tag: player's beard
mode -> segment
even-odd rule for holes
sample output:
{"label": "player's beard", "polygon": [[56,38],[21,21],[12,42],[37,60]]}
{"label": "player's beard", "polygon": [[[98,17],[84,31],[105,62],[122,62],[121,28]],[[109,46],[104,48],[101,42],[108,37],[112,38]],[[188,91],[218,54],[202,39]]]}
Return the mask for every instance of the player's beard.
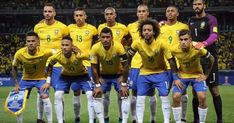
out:
{"label": "player's beard", "polygon": [[203,12],[204,8],[201,9],[197,8],[194,10],[196,15],[197,13],[199,15]]}

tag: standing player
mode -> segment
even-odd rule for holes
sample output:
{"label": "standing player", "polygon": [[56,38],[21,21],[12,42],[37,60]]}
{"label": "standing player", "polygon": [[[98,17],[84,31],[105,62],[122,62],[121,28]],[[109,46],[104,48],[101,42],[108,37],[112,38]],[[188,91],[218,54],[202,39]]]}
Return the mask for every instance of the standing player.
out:
{"label": "standing player", "polygon": [[[43,103],[42,109],[43,107],[44,109],[47,117],[48,123],[52,123],[52,108],[51,103],[49,97],[49,90],[43,90],[42,87],[46,82],[45,74],[46,62],[48,58],[52,55],[52,51],[50,50],[45,50],[40,48],[39,45],[40,44],[38,35],[34,32],[28,32],[26,36],[26,47],[22,48],[16,52],[12,65],[12,74],[14,79],[16,92],[18,92],[19,88],[25,88],[29,90],[31,90],[35,86],[38,90],[39,96]],[[18,77],[17,72],[17,68],[18,66],[22,66],[23,70],[23,76],[19,84],[17,78]],[[23,118],[22,114],[21,114],[17,116],[17,121],[18,123],[22,123],[23,122]]]}
{"label": "standing player", "polygon": [[[121,107],[122,119],[122,123],[127,123],[129,111],[130,101],[128,93],[128,89],[126,81],[127,81],[128,75],[128,62],[126,53],[123,46],[118,42],[113,41],[113,37],[111,29],[110,29],[106,27],[101,30],[99,38],[100,38],[100,42],[94,45],[91,50],[91,54],[90,57],[91,61],[92,73],[95,84],[94,94],[94,98],[100,97],[98,96],[103,93],[110,92],[112,84],[113,86],[114,84],[115,89],[118,93],[119,97],[121,97],[122,101]],[[103,108],[99,106],[103,105],[102,104],[102,99],[95,99],[96,103],[95,104],[99,103],[98,108]],[[109,117],[107,121],[105,118],[105,123],[109,123]]]}
{"label": "standing player", "polygon": [[90,79],[88,75],[85,67],[82,63],[83,59],[88,59],[88,54],[82,53],[77,53],[79,52],[73,50],[73,46],[72,39],[69,37],[64,37],[61,44],[62,50],[53,56],[52,56],[48,67],[48,71],[47,84],[42,88],[49,88],[50,86],[50,82],[55,80],[51,80],[51,76],[53,68],[53,66],[57,63],[61,64],[62,66],[62,72],[60,76],[56,85],[55,92],[55,109],[57,116],[58,123],[63,123],[64,119],[63,118],[63,114],[64,110],[63,105],[64,92],[69,92],[70,88],[71,87],[74,92],[75,93],[81,89],[85,91],[87,96],[88,102],[89,122],[89,123],[93,123],[94,117],[92,104],[93,100],[91,88],[90,83],[89,84]]}
{"label": "standing player", "polygon": [[[51,3],[46,3],[44,6],[43,11],[44,19],[39,22],[39,23],[35,25],[34,30],[39,36],[40,40],[40,47],[43,49],[49,49],[56,50],[61,49],[61,41],[62,37],[68,35],[68,27],[59,21],[55,20],[56,13],[55,8],[55,6]],[[54,89],[57,81],[57,79],[61,72],[61,66],[57,64],[53,70],[52,78],[53,82],[51,83]],[[37,108],[38,110],[38,117],[39,121],[41,121],[43,116],[43,111],[42,104],[43,106],[42,99],[41,101],[38,94]],[[48,60],[47,65],[49,61],[50,60]]]}
{"label": "standing player", "polygon": [[[166,13],[165,13],[167,20],[161,27],[160,30],[163,37],[164,35],[165,40],[166,40],[169,47],[172,48],[177,47],[179,43],[179,39],[178,34],[180,30],[184,29],[188,29],[188,26],[185,24],[178,21],[177,20],[178,15],[179,17],[179,12],[177,7],[173,5],[171,5],[166,8]],[[188,96],[185,91],[185,93],[181,96],[182,110],[181,121],[184,122],[186,122],[186,116],[187,108]],[[169,64],[167,61],[167,65],[169,72],[168,70],[171,79],[172,78]],[[170,90],[173,82],[173,81],[174,80],[170,80],[169,83]]]}
{"label": "standing player", "polygon": [[[162,101],[162,109],[164,117],[164,123],[169,123],[170,113],[170,98],[168,95],[169,92],[168,87],[169,82],[168,78],[168,74],[166,64],[164,57],[165,56],[167,60],[168,58],[170,65],[171,63],[175,64],[170,53],[168,46],[159,36],[160,32],[159,25],[156,21],[147,19],[147,20],[141,22],[138,29],[141,37],[138,41],[133,42],[130,49],[127,53],[131,56],[130,57],[134,56],[137,51],[140,55],[142,59],[142,65],[140,69],[140,74],[138,78],[137,85],[137,101],[136,108],[137,118],[138,123],[143,123],[143,119],[145,106],[145,98],[151,89],[152,91],[153,87],[158,89],[159,95]],[[173,71],[175,66],[174,66],[171,65]],[[130,61],[131,63],[131,58]]]}
{"label": "standing player", "polygon": [[[98,34],[100,35],[101,30],[106,27],[110,28],[112,32],[113,36],[113,41],[115,42],[119,42],[125,45],[128,40],[129,40],[130,36],[128,33],[127,27],[124,25],[120,23],[116,22],[116,18],[117,16],[115,8],[109,7],[105,9],[104,14],[106,22],[107,23],[100,24],[98,27]],[[110,92],[106,92],[104,95],[104,111],[105,119],[108,120],[109,108],[108,110],[109,104]],[[118,97],[119,111],[120,116],[119,120],[121,123],[122,118],[121,113],[121,99],[122,98]]]}
{"label": "standing player", "polygon": [[[192,41],[189,30],[182,30],[179,32],[179,36],[180,44],[173,48],[171,50],[172,55],[177,58],[177,60],[179,64],[178,76],[180,80],[176,81],[174,81],[173,96],[173,112],[176,123],[181,123],[181,109],[180,102],[182,94],[186,91],[187,87],[191,84],[197,95],[199,102],[198,113],[199,111],[199,117],[200,123],[205,123],[207,113],[206,96],[206,92],[207,88],[205,80],[209,75],[211,71],[213,63],[214,63],[214,58],[207,50],[203,48],[201,49],[197,49],[192,46]],[[205,73],[203,73],[202,67],[200,63],[200,57],[204,57],[209,60],[207,66]]]}
{"label": "standing player", "polygon": [[[70,24],[68,27],[70,35],[73,41],[73,44],[81,50],[81,52],[89,53],[92,46],[95,42],[97,39],[97,29],[93,26],[85,22],[85,21],[87,18],[87,16],[85,10],[82,8],[76,8],[74,12],[74,20],[77,22],[74,24]],[[80,120],[80,91],[77,92],[79,93],[75,93],[73,99],[74,110],[75,114],[76,120],[78,123]],[[88,60],[84,60],[86,61],[83,61],[84,66],[88,69],[88,73],[90,78],[92,77],[91,72],[91,66],[89,61]]]}
{"label": "standing player", "polygon": [[[130,82],[132,86],[131,87],[132,91],[131,106],[132,119],[132,123],[136,123],[136,105],[137,87],[137,82],[141,65],[142,65],[141,58],[141,57],[137,52],[133,57],[132,59],[130,72],[129,79],[130,77]],[[128,25],[128,29],[130,34],[132,38],[132,42],[134,42],[140,39],[141,38],[139,33],[138,28],[140,22],[145,20],[148,18],[149,14],[149,10],[147,6],[147,5],[142,4],[137,7],[137,15],[138,19],[137,21],[132,23]],[[154,95],[154,90],[155,89],[151,90],[147,96],[150,96],[150,107],[151,115],[150,119],[151,123],[155,123],[156,117],[156,109],[157,99]]]}
{"label": "standing player", "polygon": [[[205,13],[205,8],[206,8],[204,0],[194,0],[193,3],[193,8],[196,15],[193,17],[191,17],[188,23],[191,31],[192,40],[197,42],[195,46],[195,47],[199,49],[203,47],[204,47],[213,55],[215,59],[213,67],[211,73],[207,79],[206,81],[213,98],[213,101],[217,117],[217,123],[222,123],[222,102],[218,86],[219,85],[218,80],[218,64],[216,47],[215,43],[217,40],[217,19],[213,16],[209,14]],[[194,97],[193,100],[194,121],[194,122],[198,122],[198,113],[197,109],[198,105],[198,99]],[[201,58],[201,63],[204,69],[207,65],[206,59]]]}

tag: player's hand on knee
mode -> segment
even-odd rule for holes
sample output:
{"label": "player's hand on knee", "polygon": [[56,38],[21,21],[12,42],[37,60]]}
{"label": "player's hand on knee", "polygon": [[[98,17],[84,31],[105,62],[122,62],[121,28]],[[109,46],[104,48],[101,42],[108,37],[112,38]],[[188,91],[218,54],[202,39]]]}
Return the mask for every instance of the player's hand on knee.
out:
{"label": "player's hand on knee", "polygon": [[42,91],[48,90],[50,87],[50,83],[45,83],[41,88]]}
{"label": "player's hand on knee", "polygon": [[101,87],[95,87],[94,91],[93,92],[93,97],[96,98],[102,98],[103,93]]}
{"label": "player's hand on knee", "polygon": [[196,81],[200,82],[201,81],[205,81],[207,78],[207,76],[203,74],[199,74],[199,76],[200,77],[196,78]]}
{"label": "player's hand on knee", "polygon": [[182,82],[178,79],[179,80],[174,80],[174,84],[181,90],[185,87],[184,86]]}
{"label": "player's hand on knee", "polygon": [[120,92],[121,97],[128,97],[129,95],[129,93],[128,88],[126,83],[121,83],[121,87]]}
{"label": "player's hand on knee", "polygon": [[103,84],[104,82],[104,80],[101,76],[99,79],[100,84]]}

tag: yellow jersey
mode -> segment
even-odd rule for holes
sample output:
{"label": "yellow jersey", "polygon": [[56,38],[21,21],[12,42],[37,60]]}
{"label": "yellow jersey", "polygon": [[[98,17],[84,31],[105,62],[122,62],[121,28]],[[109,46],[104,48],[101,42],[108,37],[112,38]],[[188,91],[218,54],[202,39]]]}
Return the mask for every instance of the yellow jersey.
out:
{"label": "yellow jersey", "polygon": [[120,57],[127,54],[126,53],[125,50],[121,43],[112,41],[112,42],[111,46],[109,50],[104,49],[104,48],[101,42],[96,43],[93,47],[92,47],[90,56],[90,60],[92,64],[98,64],[99,61],[100,65],[100,70],[101,74],[109,74],[111,75],[116,74],[121,74],[123,71],[123,66],[121,64],[122,61],[126,61],[128,59],[124,59]]}
{"label": "yellow jersey", "polygon": [[[178,33],[179,35],[180,30],[186,29],[188,30],[189,28],[187,24],[182,23],[178,21],[175,24],[171,25],[165,24],[161,26],[160,30],[160,34],[164,39],[165,37],[165,41],[167,41],[167,43],[170,48],[177,47],[179,44],[179,38]],[[167,69],[170,69],[170,66],[167,60],[166,59]],[[179,65],[177,61],[177,65],[179,68]]]}
{"label": "yellow jersey", "polygon": [[160,73],[166,71],[166,63],[164,57],[168,59],[172,58],[172,56],[168,47],[165,43],[165,40],[163,43],[163,40],[159,38],[153,40],[151,44],[149,44],[149,45],[145,43],[144,39],[139,40],[132,43],[131,48],[129,52],[131,52],[131,51],[135,53],[138,52],[140,55],[142,59],[142,65],[140,68],[140,75],[146,75]]}
{"label": "yellow jersey", "polygon": [[106,27],[110,28],[112,32],[113,36],[113,41],[115,42],[119,42],[120,44],[124,36],[126,36],[128,33],[127,27],[123,24],[116,22],[114,26],[111,27],[107,26],[107,23],[100,24],[98,27],[98,34],[100,35],[101,30]]}
{"label": "yellow jersey", "polygon": [[[132,42],[139,41],[137,40],[141,39],[139,31],[138,32],[139,21],[135,21],[137,22],[130,23],[127,27],[132,39]],[[140,68],[142,64],[142,60],[141,57],[138,52],[133,56],[131,63],[131,68]]]}
{"label": "yellow jersey", "polygon": [[79,55],[81,54],[75,55],[72,51],[72,54],[70,58],[66,58],[63,54],[62,51],[59,51],[59,52],[51,57],[51,59],[50,64],[54,64],[53,65],[57,63],[58,62],[61,66],[62,64],[62,75],[72,76],[76,76],[80,75],[87,74],[86,68],[85,67],[82,62],[84,61],[82,60],[86,60],[88,59],[88,55],[83,54]]}
{"label": "yellow jersey", "polygon": [[[56,51],[61,49],[61,41],[63,37],[68,35],[68,30],[67,26],[59,21],[55,20],[55,22],[51,25],[47,25],[44,19],[37,24],[35,25],[34,30],[38,35],[40,39],[40,44],[41,48],[46,49],[52,49],[56,50]],[[57,63],[55,66],[59,66]],[[47,62],[48,65],[49,61],[49,59]]]}
{"label": "yellow jersey", "polygon": [[[88,24],[86,23],[84,26],[80,27],[79,27],[75,24],[71,24],[68,26],[69,32],[70,35],[73,41],[73,44],[79,48],[82,52],[87,52],[89,53],[91,49],[93,41],[93,37],[97,35],[97,31],[96,27],[92,26],[94,25]],[[90,66],[90,62],[87,60],[86,60],[82,63],[86,66]]]}
{"label": "yellow jersey", "polygon": [[23,74],[22,79],[25,80],[45,80],[45,74],[46,62],[51,55],[52,57],[52,50],[48,50],[42,49],[39,47],[37,47],[37,50],[35,54],[36,55],[32,55],[28,54],[28,49],[29,48],[25,47],[20,49],[15,53],[14,59],[12,63],[12,65],[18,67],[20,65],[22,66],[23,70]]}
{"label": "yellow jersey", "polygon": [[200,50],[197,49],[192,46],[192,43],[188,52],[183,52],[181,48],[180,48],[178,44],[178,47],[175,47],[172,49],[171,50],[172,55],[177,58],[177,59],[179,63],[179,70],[178,74],[180,78],[195,78],[199,77],[199,74],[203,74],[203,70],[201,65],[200,62],[200,58],[201,56],[205,56],[207,54],[207,50],[204,48]]}

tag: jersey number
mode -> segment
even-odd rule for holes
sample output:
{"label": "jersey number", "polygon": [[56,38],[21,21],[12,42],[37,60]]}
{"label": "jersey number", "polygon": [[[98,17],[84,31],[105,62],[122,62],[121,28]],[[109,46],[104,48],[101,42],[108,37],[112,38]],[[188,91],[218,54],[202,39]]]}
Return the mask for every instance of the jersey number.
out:
{"label": "jersey number", "polygon": [[81,42],[82,42],[82,36],[80,35],[76,35],[76,41]]}
{"label": "jersey number", "polygon": [[51,40],[51,36],[49,35],[47,35],[47,42],[50,42]]}

